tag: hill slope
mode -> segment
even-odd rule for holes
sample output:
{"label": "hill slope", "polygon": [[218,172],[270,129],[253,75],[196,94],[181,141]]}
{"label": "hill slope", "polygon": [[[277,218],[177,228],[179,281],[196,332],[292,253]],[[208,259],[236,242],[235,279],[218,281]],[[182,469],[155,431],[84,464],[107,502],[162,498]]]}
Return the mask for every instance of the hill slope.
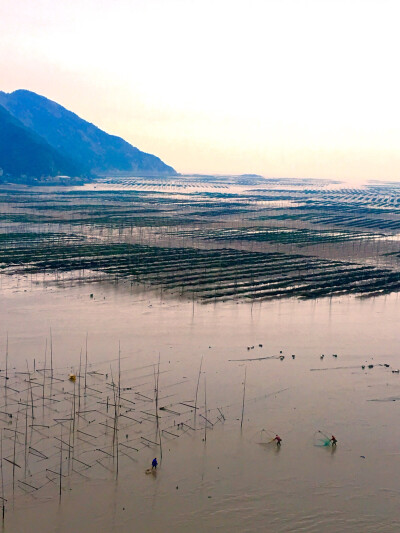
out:
{"label": "hill slope", "polygon": [[0,103],[17,119],[25,126],[37,134],[62,155],[74,161],[82,172],[100,175],[128,173],[147,175],[176,175],[176,171],[171,167],[165,164],[156,156],[142,152],[119,137],[108,134],[55,102],[33,92],[25,90],[18,90],[8,94],[0,91]]}
{"label": "hill slope", "polygon": [[62,175],[75,176],[80,176],[81,173],[76,164],[64,156],[59,153],[44,140],[34,132],[30,130],[12,116],[7,110],[0,106],[0,166],[4,179],[8,176],[12,178],[29,178],[33,177],[37,178]]}

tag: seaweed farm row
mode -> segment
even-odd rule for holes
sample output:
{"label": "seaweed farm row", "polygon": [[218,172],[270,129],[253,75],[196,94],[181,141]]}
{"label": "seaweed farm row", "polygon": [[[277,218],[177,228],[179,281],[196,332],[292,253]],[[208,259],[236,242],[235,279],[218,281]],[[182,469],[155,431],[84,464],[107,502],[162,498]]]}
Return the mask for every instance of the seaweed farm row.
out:
{"label": "seaweed farm row", "polygon": [[179,180],[193,190],[183,187],[171,190],[159,186],[159,179],[133,178],[105,179],[85,187],[48,189],[35,187],[0,189],[0,272],[4,275],[29,275],[37,281],[41,275],[83,282],[97,280],[126,281],[204,302],[229,299],[312,298],[345,294],[372,296],[399,290],[400,189],[395,184],[373,183],[355,189],[336,182],[317,180],[264,180],[257,176],[229,177],[174,177],[175,186]]}
{"label": "seaweed farm row", "polygon": [[235,241],[245,241],[268,242],[282,244],[294,244],[300,247],[326,243],[338,243],[348,241],[354,241],[380,238],[383,234],[378,234],[345,230],[340,231],[320,230],[315,230],[304,228],[273,227],[257,226],[246,226],[248,227],[213,229],[188,230],[182,229],[179,233],[179,235],[187,238],[213,240],[226,242]]}
{"label": "seaweed farm row", "polygon": [[35,246],[31,242],[28,247],[23,244],[3,248],[0,253],[0,270],[9,275],[71,274],[76,280],[101,279],[116,281],[124,280],[168,291],[172,294],[189,296],[204,302],[236,298],[255,299],[265,299],[295,297],[303,299],[346,294],[354,294],[368,296],[400,290],[400,273],[382,268],[295,254],[251,252],[233,249],[207,249],[149,246],[121,243],[86,243],[76,242],[69,244],[53,240],[50,248],[39,240]]}
{"label": "seaweed farm row", "polygon": [[386,231],[392,233],[400,230],[400,221],[398,216],[391,216],[387,213],[379,213],[379,210],[370,211],[370,210],[350,208],[347,206],[336,206],[331,204],[325,207],[317,205],[298,208],[290,208],[281,209],[279,213],[276,209],[272,214],[264,214],[254,217],[254,220],[260,221],[261,220],[270,221],[274,220],[281,221],[300,221],[318,225],[322,225],[340,228],[346,227],[351,228],[359,228],[365,230],[375,230],[379,232]]}

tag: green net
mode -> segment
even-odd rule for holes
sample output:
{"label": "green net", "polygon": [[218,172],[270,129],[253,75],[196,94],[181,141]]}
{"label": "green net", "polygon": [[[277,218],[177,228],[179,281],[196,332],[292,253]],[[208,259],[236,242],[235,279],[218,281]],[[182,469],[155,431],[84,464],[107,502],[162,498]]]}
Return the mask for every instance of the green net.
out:
{"label": "green net", "polygon": [[318,446],[323,447],[330,446],[331,442],[331,438],[326,434],[319,430],[314,434],[314,446]]}

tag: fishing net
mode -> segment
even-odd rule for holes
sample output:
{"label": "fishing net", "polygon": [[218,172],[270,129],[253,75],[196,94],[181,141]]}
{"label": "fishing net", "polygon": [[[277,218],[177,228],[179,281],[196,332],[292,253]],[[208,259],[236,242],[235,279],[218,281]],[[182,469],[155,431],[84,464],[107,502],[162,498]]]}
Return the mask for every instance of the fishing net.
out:
{"label": "fishing net", "polygon": [[331,440],[329,436],[320,430],[314,433],[314,446],[326,447],[331,445]]}
{"label": "fishing net", "polygon": [[276,433],[271,430],[267,429],[262,429],[258,434],[257,439],[257,443],[261,445],[267,445],[276,444],[275,438],[276,434]]}

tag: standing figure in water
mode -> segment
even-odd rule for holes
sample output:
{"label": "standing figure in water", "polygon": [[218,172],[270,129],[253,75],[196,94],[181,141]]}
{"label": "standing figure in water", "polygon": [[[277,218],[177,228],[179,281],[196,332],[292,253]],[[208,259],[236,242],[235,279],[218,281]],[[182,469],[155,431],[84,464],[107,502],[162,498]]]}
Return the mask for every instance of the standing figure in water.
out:
{"label": "standing figure in water", "polygon": [[333,434],[330,440],[332,446],[336,446],[337,442],[337,440]]}
{"label": "standing figure in water", "polygon": [[158,463],[156,458],[154,458],[152,462],[152,471],[153,469],[155,470],[157,469]]}
{"label": "standing figure in water", "polygon": [[276,434],[275,438],[272,440],[276,441],[277,446],[280,447],[281,445],[282,440],[278,434]]}

